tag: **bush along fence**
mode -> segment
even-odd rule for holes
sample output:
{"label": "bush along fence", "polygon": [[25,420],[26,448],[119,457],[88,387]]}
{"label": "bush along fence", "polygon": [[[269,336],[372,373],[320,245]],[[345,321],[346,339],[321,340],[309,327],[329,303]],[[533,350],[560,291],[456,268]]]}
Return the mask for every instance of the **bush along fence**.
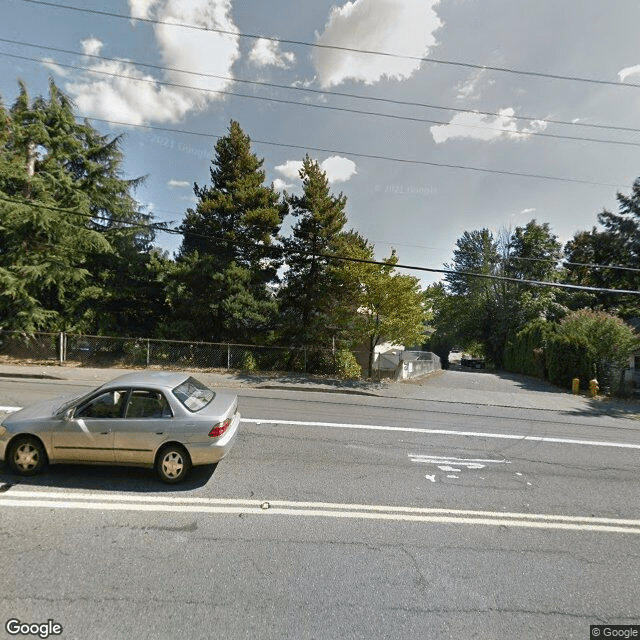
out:
{"label": "bush along fence", "polygon": [[247,345],[220,343],[176,341],[150,338],[125,338],[69,334],[65,332],[27,334],[22,332],[0,331],[0,355],[16,359],[55,362],[60,364],[71,363],[100,367],[118,366],[142,367],[153,366],[179,368],[240,370],[249,371],[274,371],[340,375],[347,378],[361,377],[361,371],[352,352],[348,350]]}

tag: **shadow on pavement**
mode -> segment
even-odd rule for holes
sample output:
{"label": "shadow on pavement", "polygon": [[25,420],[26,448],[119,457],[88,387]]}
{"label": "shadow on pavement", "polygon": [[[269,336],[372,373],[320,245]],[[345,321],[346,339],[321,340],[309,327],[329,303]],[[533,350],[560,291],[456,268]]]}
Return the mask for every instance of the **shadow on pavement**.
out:
{"label": "shadow on pavement", "polygon": [[[525,390],[549,393],[564,394],[568,394],[569,391],[555,386],[544,380],[535,377],[498,370],[491,371],[485,370],[486,373],[491,373],[500,378],[514,383],[518,387]],[[474,370],[474,372],[479,372]]]}
{"label": "shadow on pavement", "polygon": [[637,400],[626,400],[598,397],[596,398],[587,398],[585,407],[581,409],[576,409],[565,411],[565,415],[576,416],[592,417],[607,416],[617,418],[621,418],[634,419],[638,420],[638,427],[640,430],[640,402]]}
{"label": "shadow on pavement", "polygon": [[135,467],[74,465],[62,464],[48,466],[46,470],[37,476],[27,477],[13,474],[5,464],[0,463],[0,491],[6,490],[7,485],[22,487],[30,486],[46,488],[67,489],[75,489],[146,493],[166,493],[185,492],[200,488],[207,484],[213,475],[217,465],[200,466],[193,468],[185,481],[175,485],[165,484],[157,478],[153,469]]}

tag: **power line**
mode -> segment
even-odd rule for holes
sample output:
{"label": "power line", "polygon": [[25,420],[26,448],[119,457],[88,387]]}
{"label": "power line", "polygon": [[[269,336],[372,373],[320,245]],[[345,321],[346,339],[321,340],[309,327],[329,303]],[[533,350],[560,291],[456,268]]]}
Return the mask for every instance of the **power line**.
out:
{"label": "power line", "polygon": [[[24,46],[111,62],[126,62],[133,65],[163,71],[168,71],[201,77],[224,80],[230,82],[309,93],[324,96],[326,95],[398,105],[424,108],[495,117],[501,115],[495,112],[409,101],[329,90],[323,90],[297,86],[279,84],[270,82],[244,79],[221,75],[194,71],[131,60],[124,61],[117,58],[112,58],[95,54],[83,53],[71,50],[31,43],[22,42],[5,38],[0,38],[0,42]],[[617,125],[588,123],[577,121],[569,121],[553,119],[546,117],[518,115],[514,115],[509,118],[524,121],[543,121],[550,124],[557,124],[567,126],[620,131],[638,133],[640,128],[627,127]],[[53,63],[62,66],[67,66],[59,63]],[[29,58],[23,58],[27,60],[36,60]]]}
{"label": "power line", "polygon": [[[58,66],[100,75],[150,84],[232,96],[322,110],[326,110],[370,116],[381,117],[390,119],[443,126],[452,125],[446,121],[360,110],[335,106],[302,102],[278,98],[240,93],[218,89],[204,88],[156,79],[140,78],[134,76],[63,63],[53,62]],[[640,142],[625,141],[546,133],[538,131],[512,131],[502,128],[489,126],[466,124],[455,124],[454,126],[466,129],[489,131],[526,137],[533,136],[554,139],[599,143],[635,147],[640,147]],[[41,63],[42,61],[34,58],[0,51],[0,55],[12,58]],[[115,59],[105,59],[116,61]]]}
{"label": "power line", "polygon": [[343,52],[378,56],[397,59],[401,59],[480,70],[487,70],[533,77],[611,86],[640,88],[639,84],[556,74],[464,62],[441,59],[431,57],[415,56],[382,51],[370,50],[335,45],[314,43],[240,32],[186,23],[169,22],[151,18],[133,18],[129,15],[93,9],[89,9],[41,0],[22,0],[23,2],[55,8],[121,19],[129,21],[134,20],[145,23],[163,25],[258,40],[266,40],[277,43]]}
{"label": "power line", "polygon": [[[447,269],[439,269],[396,263],[393,267],[411,270],[460,276],[509,282],[519,284],[539,286],[546,286],[559,288],[602,293],[610,293],[640,296],[640,291],[601,288],[553,282],[514,278],[511,277],[477,273]],[[381,261],[362,259],[326,254],[317,254],[322,257],[335,260],[386,266],[390,263]]]}
{"label": "power line", "polygon": [[[594,287],[553,282],[514,278],[510,277],[453,270],[449,269],[441,269],[396,263],[391,266],[395,268],[416,271],[454,275],[508,282],[524,285],[543,286],[600,293],[607,293],[640,296],[640,291]],[[304,252],[296,252],[302,257],[321,257],[328,260],[383,266],[388,267],[390,263],[371,259],[356,258],[332,254]],[[58,207],[33,202],[17,200],[0,196],[0,200],[29,206],[46,208],[64,213],[79,214],[85,217],[90,215]],[[158,225],[149,225],[156,230],[185,236],[189,235],[209,239],[216,239],[210,236],[188,232],[178,229],[165,227]],[[143,225],[122,221],[121,224],[129,224],[134,227],[142,227]],[[254,246],[263,246],[253,242]]]}
{"label": "power line", "polygon": [[[469,166],[414,159],[410,159],[376,154],[369,154],[340,149],[317,147],[306,145],[297,145],[251,138],[251,143],[277,147],[331,154],[342,154],[349,156],[423,166],[428,166],[471,171],[483,173],[512,176],[581,184],[596,186],[616,188],[627,188],[629,185],[596,182],[577,178],[553,176]],[[224,134],[213,134],[159,126],[155,125],[137,124],[111,120],[85,115],[89,119],[114,125],[135,127],[174,133],[220,139]]]}
{"label": "power line", "polygon": [[561,262],[565,265],[585,267],[600,269],[609,269],[640,273],[640,268],[629,267],[625,266],[604,264],[586,263],[573,262],[562,259],[564,258],[553,259],[529,257],[508,256],[507,261],[513,260],[546,262],[555,263]]}
{"label": "power line", "polygon": [[[537,174],[494,169],[423,160],[412,159],[376,154],[370,154],[341,149],[318,147],[307,145],[298,145],[251,138],[252,143],[268,146],[331,154],[341,154],[368,159],[394,162],[406,164],[463,170],[489,174],[511,176],[580,184],[595,186],[617,188],[626,188],[628,185],[597,182],[584,179]],[[86,114],[77,116],[113,125],[154,130],[180,134],[219,139],[225,134],[214,134],[159,126],[118,121],[101,118]]]}

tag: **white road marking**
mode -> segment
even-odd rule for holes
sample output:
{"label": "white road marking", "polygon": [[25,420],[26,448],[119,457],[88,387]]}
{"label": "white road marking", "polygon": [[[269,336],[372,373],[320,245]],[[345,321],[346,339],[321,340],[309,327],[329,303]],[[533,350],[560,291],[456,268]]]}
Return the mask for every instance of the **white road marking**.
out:
{"label": "white road marking", "polygon": [[[18,507],[112,511],[165,512],[213,514],[234,514],[296,516],[444,524],[499,526],[553,530],[640,534],[640,520],[574,516],[434,508],[313,502],[299,502],[279,500],[212,499],[206,498],[117,495],[87,492],[25,491],[12,489],[0,495],[0,508]],[[262,507],[268,503],[269,509]]]}
{"label": "white road marking", "polygon": [[242,418],[242,422],[250,424],[265,425],[274,425],[322,427],[331,428],[416,433],[435,435],[445,435],[512,440],[527,442],[538,442],[614,448],[640,450],[640,444],[552,437],[484,432],[464,431],[393,426],[343,423],[313,422],[282,420],[271,420]]}
{"label": "white road marking", "polygon": [[511,464],[510,461],[502,459],[480,459],[462,458],[450,456],[438,456],[426,454],[408,454],[413,462],[423,463],[436,463],[438,462],[454,464],[461,464],[467,466],[478,463],[488,463]]}
{"label": "white road marking", "polygon": [[[485,468],[487,464],[491,463],[500,464],[511,464],[510,461],[502,459],[479,459],[463,458],[451,456],[440,456],[421,454],[408,454],[410,461],[421,464],[429,464],[437,466],[440,471],[454,473],[459,473],[463,468],[469,470],[479,470]],[[448,474],[447,478],[457,478],[458,476]]]}
{"label": "white road marking", "polygon": [[[315,426],[333,428],[418,433],[437,435],[444,435],[500,439],[525,441],[590,446],[640,450],[640,444],[576,439],[526,435],[449,430],[402,427],[383,425],[376,425],[341,423],[316,422],[281,420],[271,420],[242,418],[241,422],[260,425]],[[19,410],[23,407],[16,407],[0,406],[0,412],[14,412]]]}

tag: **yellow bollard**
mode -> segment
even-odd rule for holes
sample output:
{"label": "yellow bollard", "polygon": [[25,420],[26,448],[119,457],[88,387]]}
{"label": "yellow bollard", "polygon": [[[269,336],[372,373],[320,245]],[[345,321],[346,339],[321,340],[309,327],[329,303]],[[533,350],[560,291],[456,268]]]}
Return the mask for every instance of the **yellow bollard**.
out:
{"label": "yellow bollard", "polygon": [[589,393],[590,397],[596,397],[598,393],[599,389],[598,381],[595,378],[589,381]]}
{"label": "yellow bollard", "polygon": [[572,381],[572,392],[577,395],[579,392],[580,382],[579,378],[573,378]]}

